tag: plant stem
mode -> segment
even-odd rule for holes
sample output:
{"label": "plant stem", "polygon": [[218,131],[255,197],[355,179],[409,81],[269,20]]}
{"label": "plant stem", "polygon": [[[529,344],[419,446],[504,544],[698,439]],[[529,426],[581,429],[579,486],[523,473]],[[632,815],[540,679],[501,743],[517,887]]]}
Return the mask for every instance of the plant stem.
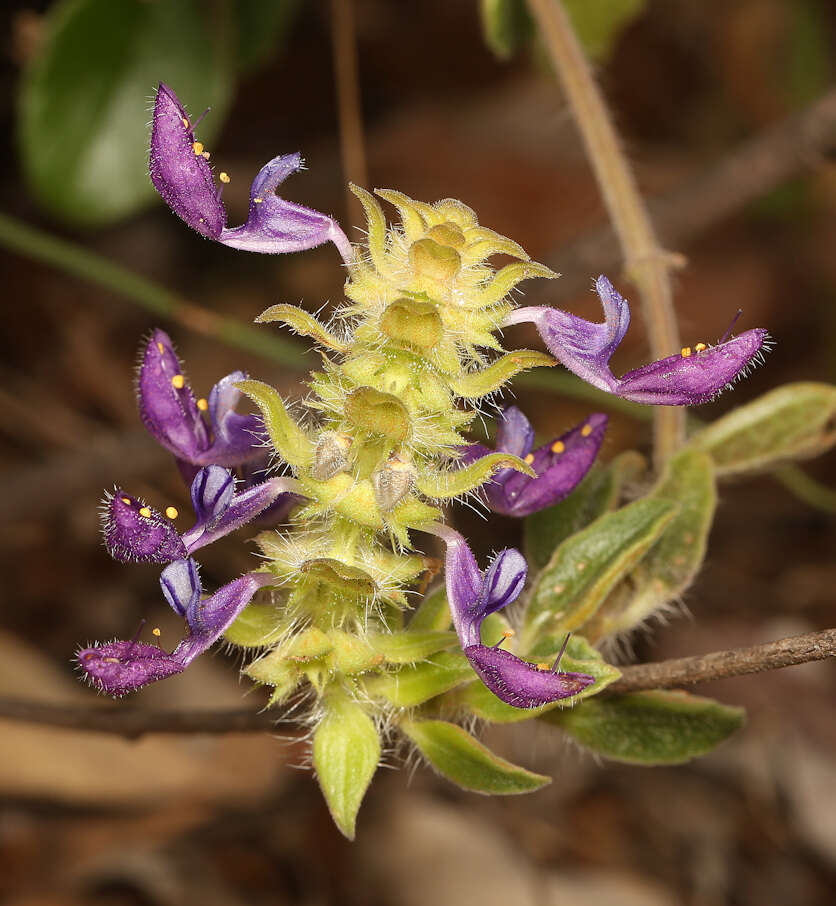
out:
{"label": "plant stem", "polygon": [[[207,711],[161,711],[121,706],[109,707],[89,707],[0,698],[0,718],[79,731],[104,733],[134,739],[148,733],[189,733],[268,732],[283,724],[290,730],[302,732],[304,728],[282,720],[269,712],[246,709]],[[677,686],[766,671],[836,656],[836,629],[830,629],[749,647],[726,650],[705,655],[623,667],[621,677],[601,694],[621,693]]]}
{"label": "plant stem", "polygon": [[[560,0],[528,0],[528,4],[562,82],[621,246],[626,274],[639,291],[653,358],[658,359],[677,352],[681,346],[672,298],[670,275],[675,260],[659,246],[648,214],[629,165],[619,146],[619,140],[587,61]],[[682,409],[660,406],[655,410],[654,429],[654,458],[658,469],[684,440],[685,417]]]}
{"label": "plant stem", "polygon": [[131,270],[89,251],[80,245],[44,232],[0,213],[0,245],[33,260],[55,267],[64,272],[111,290],[159,316],[175,322],[189,329],[272,360],[295,370],[304,370],[306,350],[303,346],[236,319],[221,315],[200,306]]}

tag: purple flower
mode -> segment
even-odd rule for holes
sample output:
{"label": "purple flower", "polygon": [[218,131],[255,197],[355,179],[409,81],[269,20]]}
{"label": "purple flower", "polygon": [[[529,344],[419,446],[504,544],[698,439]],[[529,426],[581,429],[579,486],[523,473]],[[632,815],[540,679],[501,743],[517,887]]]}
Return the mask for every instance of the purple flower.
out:
{"label": "purple flower", "polygon": [[245,225],[230,229],[226,225],[226,212],[221,199],[222,185],[230,180],[224,172],[220,174],[221,187],[217,187],[202,143],[195,139],[194,126],[173,90],[160,82],[155,101],[149,163],[151,182],[170,208],[185,222],[203,236],[240,250],[274,254],[306,250],[332,240],[347,265],[354,256],[349,241],[333,218],[278,197],[275,192],[280,183],[304,166],[299,153],[276,157],[263,167],[251,185],[249,215]]}
{"label": "purple flower", "polygon": [[134,640],[117,640],[82,649],[76,654],[79,665],[90,681],[105,693],[118,697],[154,682],[182,672],[193,660],[209,648],[223,633],[247,605],[258,589],[276,580],[271,573],[248,573],[223,587],[210,597],[201,600],[202,589],[196,565],[192,559],[182,559],[173,562],[162,571],[161,584],[165,596],[175,611],[186,618],[188,633],[171,654],[161,648]]}
{"label": "purple flower", "polygon": [[194,526],[182,535],[177,532],[172,520],[178,514],[169,508],[170,517],[149,506],[141,499],[130,495],[118,488],[103,501],[103,534],[105,547],[115,560],[122,562],[168,563],[185,558],[197,550],[240,528],[274,505],[281,505],[284,516],[302,498],[293,491],[297,486],[293,479],[276,477],[247,488],[239,493],[235,493],[235,479],[227,469],[213,465],[199,470],[191,485],[191,500],[197,519]]}
{"label": "purple flower", "polygon": [[424,528],[443,539],[447,546],[445,565],[446,587],[453,622],[464,653],[486,686],[502,701],[517,708],[531,709],[575,695],[594,682],[594,677],[583,674],[557,672],[560,656],[551,668],[542,669],[540,665],[530,663],[499,647],[504,637],[493,647],[482,644],[480,630],[485,618],[515,600],[523,589],[528,566],[520,552],[514,549],[505,549],[496,556],[483,575],[463,536],[449,527],[436,523]]}
{"label": "purple flower", "polygon": [[626,333],[630,320],[629,305],[603,274],[597,279],[595,287],[604,309],[604,323],[593,323],[558,309],[540,306],[517,309],[504,320],[503,326],[524,322],[533,322],[551,353],[570,370],[595,387],[638,403],[672,405],[698,405],[714,399],[721,391],[747,372],[750,365],[759,360],[768,338],[767,330],[756,328],[713,346],[702,343],[683,348],[680,353],[635,369],[616,379],[609,367],[609,360]]}
{"label": "purple flower", "polygon": [[[498,421],[496,451],[513,454],[525,460],[538,475],[535,479],[513,470],[505,469],[497,472],[483,490],[487,503],[493,511],[507,516],[524,517],[543,509],[565,498],[581,481],[593,464],[602,443],[608,420],[604,414],[595,414],[556,439],[532,451],[534,432],[527,418],[518,407],[512,406],[503,411]],[[465,465],[493,451],[480,444],[472,444],[465,451],[461,464]]]}
{"label": "purple flower", "polygon": [[[213,464],[236,466],[261,455],[263,444],[261,419],[254,415],[240,415],[234,411],[241,395],[234,384],[246,378],[244,372],[236,371],[221,379],[212,389],[207,399],[196,400],[185,379],[171,340],[163,330],[154,329],[142,355],[138,381],[139,412],[144,425],[160,444],[175,455],[190,481],[197,467]],[[208,413],[209,423],[204,420],[202,412]]]}

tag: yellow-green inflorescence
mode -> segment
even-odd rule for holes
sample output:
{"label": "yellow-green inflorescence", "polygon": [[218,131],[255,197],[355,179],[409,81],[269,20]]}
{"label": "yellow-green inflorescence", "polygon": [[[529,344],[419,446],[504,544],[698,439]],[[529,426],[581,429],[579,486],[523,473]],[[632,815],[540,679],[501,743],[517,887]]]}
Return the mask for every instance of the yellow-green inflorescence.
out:
{"label": "yellow-green inflorescence", "polygon": [[[294,305],[276,305],[260,315],[259,322],[281,322],[315,341],[324,364],[309,380],[310,393],[294,417],[273,387],[251,379],[239,385],[260,407],[277,461],[289,465],[305,498],[293,514],[291,530],[263,532],[257,539],[266,561],[280,581],[274,603],[252,604],[227,634],[229,641],[264,651],[245,671],[253,680],[274,687],[272,704],[285,703],[302,685],[317,696],[327,714],[328,702],[355,703],[375,719],[391,714],[392,702],[374,696],[375,676],[457,645],[445,612],[421,620],[421,632],[405,630],[405,616],[438,569],[438,562],[421,554],[413,533],[443,518],[440,506],[474,491],[502,467],[533,474],[526,463],[504,452],[485,456],[463,469],[457,462],[465,431],[481,404],[521,370],[555,362],[544,353],[522,350],[505,353],[497,336],[498,325],[511,309],[510,293],[524,278],[557,276],[547,268],[531,261],[518,244],[480,225],[471,209],[451,198],[429,205],[388,189],[376,193],[397,208],[401,225],[388,227],[378,201],[363,189],[352,187],[364,207],[368,222],[367,243],[356,247],[345,288],[347,298],[328,327]],[[517,260],[496,270],[487,261],[497,253]]]}

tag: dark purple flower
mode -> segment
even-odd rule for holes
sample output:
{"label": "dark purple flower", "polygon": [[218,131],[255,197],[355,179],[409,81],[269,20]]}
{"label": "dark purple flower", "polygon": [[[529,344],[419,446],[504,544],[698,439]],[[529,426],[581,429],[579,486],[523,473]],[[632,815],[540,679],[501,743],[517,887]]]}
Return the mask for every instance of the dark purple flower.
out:
{"label": "dark purple flower", "polygon": [[738,336],[711,346],[701,343],[682,349],[680,353],[649,364],[616,378],[609,369],[609,360],[625,334],[630,322],[629,305],[603,274],[596,280],[595,287],[604,309],[605,319],[603,323],[590,322],[558,309],[540,306],[517,309],[504,320],[503,326],[526,322],[533,322],[550,351],[567,368],[592,385],[637,403],[672,405],[698,405],[714,399],[721,391],[747,372],[749,367],[759,359],[768,339],[767,331],[759,328],[746,331]]}
{"label": "dark purple flower", "polygon": [[78,663],[88,679],[102,691],[117,697],[181,672],[216,641],[248,604],[257,590],[276,580],[271,573],[248,573],[223,587],[210,597],[201,600],[201,587],[196,565],[189,558],[173,562],[162,572],[161,583],[166,598],[175,611],[186,618],[188,633],[171,654],[158,647],[134,640],[118,640],[82,649],[77,655]]}
{"label": "dark purple flower", "polygon": [[349,241],[333,218],[278,197],[275,192],[280,183],[304,166],[299,153],[276,157],[262,168],[251,185],[249,215],[245,225],[231,229],[226,227],[226,212],[221,199],[222,185],[230,180],[225,173],[220,173],[221,186],[217,187],[203,144],[195,139],[194,126],[173,90],[160,82],[155,101],[149,163],[151,182],[171,209],[188,225],[206,237],[237,249],[265,253],[282,253],[306,250],[332,240],[347,265],[354,256]]}
{"label": "dark purple flower", "polygon": [[[234,385],[247,377],[242,371],[236,371],[221,379],[212,389],[207,399],[196,400],[186,380],[169,336],[162,330],[154,329],[142,355],[138,381],[139,412],[144,425],[160,444],[175,455],[181,463],[193,467],[209,465],[236,466],[260,455],[263,444],[261,419],[254,415],[240,415],[234,411],[241,395]],[[204,420],[202,412],[207,412],[209,423]]]}
{"label": "dark purple flower", "polygon": [[[486,501],[493,511],[507,516],[524,517],[543,509],[565,498],[578,484],[590,469],[601,446],[608,420],[604,414],[595,414],[556,439],[532,451],[534,432],[527,418],[517,406],[511,406],[502,412],[498,420],[496,451],[510,453],[524,459],[538,475],[535,479],[511,469],[504,469],[496,473],[483,490]],[[480,444],[472,444],[465,451],[461,463],[465,465],[494,451]]]}
{"label": "dark purple flower", "polygon": [[176,510],[164,515],[141,500],[119,489],[103,501],[103,535],[106,548],[113,558],[121,562],[167,563],[184,558],[248,523],[274,505],[281,502],[286,512],[301,499],[293,479],[276,477],[235,493],[235,480],[229,470],[214,465],[199,469],[191,487],[191,497],[197,520],[194,526],[182,535],[178,533],[172,521],[177,515]]}
{"label": "dark purple flower", "polygon": [[475,558],[463,536],[447,526],[436,523],[424,529],[442,538],[447,545],[445,568],[447,596],[454,625],[464,653],[486,686],[502,701],[517,708],[531,709],[575,695],[594,682],[594,677],[583,674],[557,672],[560,656],[551,668],[530,663],[499,647],[504,637],[493,647],[482,644],[480,629],[485,618],[515,600],[523,589],[527,572],[527,563],[516,549],[505,549],[496,556],[484,574],[479,569]]}

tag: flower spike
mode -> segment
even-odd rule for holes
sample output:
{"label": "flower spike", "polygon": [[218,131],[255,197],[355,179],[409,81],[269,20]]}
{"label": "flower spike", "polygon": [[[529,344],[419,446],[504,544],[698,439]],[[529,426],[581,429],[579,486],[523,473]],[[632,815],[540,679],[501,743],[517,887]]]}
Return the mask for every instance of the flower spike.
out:
{"label": "flower spike", "polygon": [[204,652],[223,634],[260,588],[275,581],[271,573],[248,573],[218,590],[214,595],[202,600],[200,582],[195,563],[189,560],[181,560],[171,564],[162,572],[161,583],[165,596],[175,611],[186,617],[189,633],[170,654],[158,647],[133,640],[118,640],[89,647],[78,651],[77,661],[87,678],[103,692],[118,697],[181,672],[197,657]]}
{"label": "flower spike", "polygon": [[558,309],[540,306],[517,309],[504,320],[503,326],[526,322],[533,322],[552,354],[567,368],[595,387],[638,403],[669,405],[698,405],[710,401],[745,372],[767,346],[768,332],[758,327],[711,347],[701,343],[692,348],[684,347],[681,352],[633,370],[616,379],[609,367],[609,360],[625,334],[630,322],[629,305],[602,274],[596,281],[595,287],[604,309],[604,323],[593,323]]}
{"label": "flower spike", "polygon": [[[187,224],[205,237],[237,249],[272,254],[300,251],[316,247],[330,241],[334,243],[347,265],[354,256],[349,241],[333,218],[278,197],[274,192],[286,178],[303,167],[300,154],[278,156],[265,165],[252,183],[248,221],[243,225],[229,230],[226,225],[226,212],[202,143],[195,139],[194,127],[174,91],[161,82],[155,99],[149,165],[151,181],[170,208]],[[229,177],[221,172],[221,183],[229,182]]]}
{"label": "flower spike", "polygon": [[531,709],[575,695],[594,682],[594,678],[585,674],[557,672],[559,657],[552,670],[544,670],[501,648],[482,645],[480,630],[485,618],[515,600],[524,586],[527,570],[525,559],[516,549],[505,549],[496,556],[483,575],[463,535],[445,525],[434,523],[424,528],[446,541],[447,549],[445,563],[447,595],[453,621],[460,643],[474,670],[494,695],[513,707]]}
{"label": "flower spike", "polygon": [[[537,474],[536,479],[507,468],[498,472],[483,489],[485,500],[492,511],[505,515],[522,518],[552,505],[563,499],[579,484],[591,467],[601,447],[608,420],[604,414],[594,414],[558,438],[532,451],[534,432],[527,418],[518,407],[512,406],[503,411],[498,421],[496,452],[512,453],[525,460]],[[465,450],[461,463],[465,465],[494,451],[480,444],[473,444]]]}
{"label": "flower spike", "polygon": [[236,494],[234,476],[226,469],[214,465],[200,469],[192,483],[191,496],[197,520],[194,526],[182,535],[177,532],[172,520],[141,500],[118,488],[113,495],[107,495],[103,503],[103,536],[106,549],[119,562],[169,563],[184,558],[243,526],[271,508],[273,516],[284,515],[301,499],[295,479],[277,477],[249,487]]}

